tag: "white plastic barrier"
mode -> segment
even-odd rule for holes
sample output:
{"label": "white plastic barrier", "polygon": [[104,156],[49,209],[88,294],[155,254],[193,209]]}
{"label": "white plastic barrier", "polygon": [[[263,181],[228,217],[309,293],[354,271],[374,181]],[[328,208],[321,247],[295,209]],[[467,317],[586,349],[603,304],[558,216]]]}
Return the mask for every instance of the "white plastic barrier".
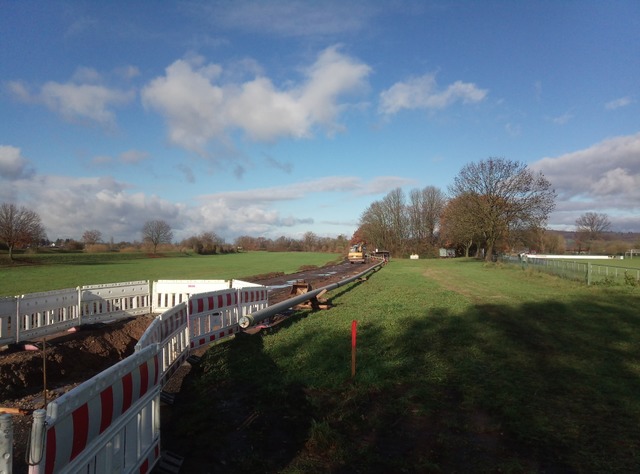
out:
{"label": "white plastic barrier", "polygon": [[0,297],[0,347],[4,345],[10,344],[15,342],[17,337],[16,332],[17,326],[15,323],[17,315],[17,301],[15,297]]}
{"label": "white plastic barrier", "polygon": [[13,422],[11,414],[0,414],[0,473],[6,473],[11,474],[12,470],[13,456]]}
{"label": "white plastic barrier", "polygon": [[182,303],[177,306],[163,313],[154,319],[152,323],[147,329],[136,345],[135,352],[139,351],[152,344],[159,343],[163,354],[161,372],[161,383],[163,386],[189,356],[189,349],[190,345],[188,323],[187,308],[185,303]]}
{"label": "white plastic barrier", "polygon": [[[189,356],[192,348],[229,337],[239,331],[239,320],[243,313],[268,306],[268,291],[266,287],[236,280],[235,287],[195,294],[156,317],[139,340],[134,354],[89,380],[47,405],[47,410],[35,410],[29,450],[30,474],[51,474],[60,472],[123,473],[148,473],[160,459],[160,391],[171,376]],[[188,289],[202,289],[190,282],[173,282],[171,290],[184,290],[175,286],[182,283]],[[100,315],[109,313],[96,310],[95,314]],[[225,285],[229,285],[231,281],[217,281]],[[172,295],[185,295],[185,292],[176,292]],[[109,308],[116,309],[111,302]],[[103,304],[104,299],[97,298]]]}
{"label": "white plastic barrier", "polygon": [[188,300],[191,295],[233,288],[259,287],[265,288],[261,285],[239,280],[159,280],[152,283],[152,308],[154,313],[160,313],[179,304]]}
{"label": "white plastic barrier", "polygon": [[261,285],[255,285],[241,288],[238,290],[239,298],[240,317],[245,316],[262,309],[266,308],[268,305],[268,289]]}
{"label": "white plastic barrier", "polygon": [[65,330],[78,325],[79,321],[79,291],[75,289],[64,289],[53,291],[29,294],[18,297],[17,302],[17,315],[16,342]]}
{"label": "white plastic barrier", "polygon": [[44,410],[36,410],[29,456],[31,474],[51,474],[60,472],[115,473],[149,472],[160,458],[160,371],[162,354],[157,344],[145,348],[87,381],[48,404],[45,417]]}
{"label": "white plastic barrier", "polygon": [[0,297],[0,346],[24,341],[30,338],[40,337],[60,332],[82,324],[88,324],[103,321],[110,321],[126,317],[148,314],[151,310],[150,290],[148,280],[86,286],[75,288],[28,294],[14,297]]}
{"label": "white plastic barrier", "polygon": [[152,307],[154,312],[162,312],[188,300],[190,295],[195,294],[230,288],[232,287],[232,280],[158,280],[153,283]]}
{"label": "white plastic barrier", "polygon": [[189,324],[191,348],[195,349],[209,343],[229,337],[239,331],[239,323],[240,315],[238,303],[238,289],[228,289],[196,294],[189,299]]}
{"label": "white plastic barrier", "polygon": [[111,320],[126,317],[147,314],[151,311],[149,281],[135,281],[130,282],[85,286],[81,287],[81,318],[83,324]]}

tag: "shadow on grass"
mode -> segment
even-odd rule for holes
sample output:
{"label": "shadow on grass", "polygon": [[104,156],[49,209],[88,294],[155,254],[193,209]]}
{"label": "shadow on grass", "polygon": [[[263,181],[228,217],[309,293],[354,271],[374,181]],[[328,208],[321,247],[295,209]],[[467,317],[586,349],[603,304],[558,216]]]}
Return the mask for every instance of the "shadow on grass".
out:
{"label": "shadow on grass", "polygon": [[395,325],[387,325],[384,317],[363,323],[358,334],[358,366],[355,380],[349,380],[349,341],[336,327],[348,321],[327,320],[320,331],[306,320],[292,320],[281,327],[292,332],[305,325],[302,335],[282,342],[278,353],[293,358],[305,353],[302,365],[277,364],[264,352],[263,336],[245,336],[209,350],[201,373],[191,379],[178,415],[181,420],[170,440],[194,460],[187,472],[298,472],[537,472],[560,473],[585,472],[640,472],[640,313],[640,296],[630,294],[624,302],[601,296],[588,301],[527,303],[515,308],[498,305],[478,305],[459,315],[441,307],[427,311],[421,318],[393,315]]}
{"label": "shadow on grass", "polygon": [[181,472],[198,473],[279,472],[302,449],[311,421],[308,402],[302,386],[283,382],[279,367],[264,353],[262,337],[239,333],[234,340],[214,346],[206,352],[200,365],[185,380],[175,406],[171,408],[171,418],[163,427],[163,448],[177,453],[186,458]]}

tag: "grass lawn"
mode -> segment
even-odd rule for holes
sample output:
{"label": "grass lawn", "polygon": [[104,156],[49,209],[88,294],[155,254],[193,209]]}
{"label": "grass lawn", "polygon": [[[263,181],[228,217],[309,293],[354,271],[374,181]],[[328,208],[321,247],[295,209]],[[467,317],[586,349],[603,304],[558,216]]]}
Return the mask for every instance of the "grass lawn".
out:
{"label": "grass lawn", "polygon": [[[212,430],[201,442],[192,440],[176,449],[222,450],[210,439],[227,439],[232,425],[225,425],[219,404],[204,426],[198,425],[211,402],[212,393],[238,388],[238,394],[249,394],[253,411],[266,414],[278,407],[280,416],[269,424],[284,423],[288,433],[301,433],[289,455],[274,456],[273,448],[265,453],[274,434],[255,422],[251,450],[234,459],[234,465],[240,472],[257,468],[270,472],[640,472],[640,290],[632,287],[591,287],[513,266],[489,265],[473,260],[455,259],[447,260],[395,260],[365,282],[336,289],[329,295],[334,309],[304,314],[279,326],[273,333],[240,338],[211,348],[205,356],[202,376],[196,381],[188,409],[180,415],[187,430]],[[358,320],[357,374],[351,381],[351,321]]]}
{"label": "grass lawn", "polygon": [[342,257],[336,254],[301,252],[243,252],[245,253],[204,256],[189,254],[172,254],[153,257],[141,253],[69,254],[38,254],[17,256],[14,264],[10,264],[7,257],[0,261],[0,297],[97,284],[144,280],[175,279],[239,279],[265,273],[274,272],[294,273],[303,265],[323,266]]}

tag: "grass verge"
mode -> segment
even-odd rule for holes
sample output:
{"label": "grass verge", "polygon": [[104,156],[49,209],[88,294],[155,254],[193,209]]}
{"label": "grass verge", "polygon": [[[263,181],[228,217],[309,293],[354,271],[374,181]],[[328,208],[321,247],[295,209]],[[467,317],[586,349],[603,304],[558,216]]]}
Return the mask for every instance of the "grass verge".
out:
{"label": "grass verge", "polygon": [[[330,294],[333,310],[303,313],[268,334],[240,337],[226,344],[212,347],[206,354],[199,374],[190,380],[189,396],[175,407],[180,422],[176,437],[162,437],[187,456],[189,472],[248,472],[257,467],[268,472],[640,472],[640,344],[640,292],[633,288],[593,288],[512,266],[490,265],[471,260],[394,261],[367,281],[337,289]],[[351,380],[351,320],[358,320],[357,374]],[[190,437],[180,435],[180,429],[195,429],[200,434],[197,449]]]}

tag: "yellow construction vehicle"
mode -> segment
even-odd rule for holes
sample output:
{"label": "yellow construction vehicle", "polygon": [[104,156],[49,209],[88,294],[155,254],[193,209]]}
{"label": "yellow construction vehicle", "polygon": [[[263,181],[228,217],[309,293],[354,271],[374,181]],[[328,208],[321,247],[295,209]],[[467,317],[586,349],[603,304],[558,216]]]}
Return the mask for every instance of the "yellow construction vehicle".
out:
{"label": "yellow construction vehicle", "polygon": [[355,244],[350,247],[348,254],[348,259],[351,264],[356,263],[366,263],[368,260],[368,256],[366,252],[366,246],[362,241],[361,243]]}

